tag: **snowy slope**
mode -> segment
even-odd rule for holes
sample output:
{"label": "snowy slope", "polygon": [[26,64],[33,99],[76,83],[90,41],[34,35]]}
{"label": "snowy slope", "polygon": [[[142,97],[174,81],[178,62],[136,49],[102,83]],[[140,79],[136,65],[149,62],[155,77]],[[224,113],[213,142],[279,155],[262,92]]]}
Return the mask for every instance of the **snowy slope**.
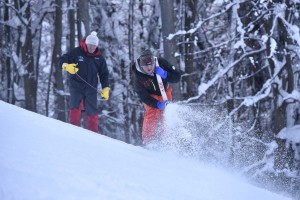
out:
{"label": "snowy slope", "polygon": [[81,128],[36,114],[0,101],[0,200],[40,200],[44,199],[63,200],[83,200],[104,199],[115,200],[119,199],[134,200],[177,200],[187,199],[212,200],[282,200],[289,199],[250,185],[246,183],[240,178],[224,171],[198,162],[190,159],[180,158],[172,154],[152,151],[137,147],[93,133]]}

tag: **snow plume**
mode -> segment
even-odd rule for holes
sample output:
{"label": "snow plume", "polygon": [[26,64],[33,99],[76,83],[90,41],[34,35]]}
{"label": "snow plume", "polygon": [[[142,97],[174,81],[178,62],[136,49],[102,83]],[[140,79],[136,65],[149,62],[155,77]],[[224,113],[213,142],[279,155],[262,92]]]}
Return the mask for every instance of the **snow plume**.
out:
{"label": "snow plume", "polygon": [[[269,151],[274,152],[274,145],[266,141],[262,141],[256,138],[254,129],[240,122],[233,122],[226,112],[223,108],[215,108],[198,104],[172,103],[167,106],[164,113],[164,126],[161,139],[159,142],[159,149],[176,152],[184,156],[187,156],[217,164],[221,164],[224,166],[229,166],[244,170],[254,165],[256,163],[269,162],[264,157]],[[158,145],[154,145],[155,149]]]}
{"label": "snow plume", "polygon": [[[217,166],[221,166],[234,171],[245,175],[255,183],[263,187],[276,191],[279,191],[276,187],[278,181],[272,177],[277,173],[274,169],[274,153],[277,146],[276,142],[263,141],[256,138],[254,130],[247,128],[242,123],[232,122],[231,118],[227,116],[225,112],[221,111],[216,108],[212,108],[198,104],[172,103],[167,106],[164,113],[164,126],[160,142],[155,142],[149,147],[159,151],[170,152],[177,154]],[[281,134],[280,137],[287,138],[286,134]],[[299,134],[293,134],[294,138]],[[298,138],[289,140],[299,140],[299,136]],[[296,132],[300,130],[298,128]]]}
{"label": "snow plume", "polygon": [[231,141],[229,133],[229,128],[228,120],[226,120],[225,116],[213,109],[205,108],[203,106],[174,103],[167,106],[164,114],[165,120],[164,135],[163,133],[162,141],[164,148],[171,150],[186,156],[190,156],[209,161],[226,164],[230,155],[230,146]]}
{"label": "snow plume", "polygon": [[[165,121],[164,126],[164,133],[161,142],[163,145],[164,150],[172,151],[182,155],[205,161],[210,163],[232,168],[232,167],[242,169],[250,166],[262,159],[263,155],[269,148],[269,144],[265,144],[253,137],[251,132],[244,132],[248,129],[243,124],[233,123],[228,115],[220,109],[194,104],[186,104],[174,103],[168,105],[164,114]],[[258,146],[261,151],[257,150]]]}

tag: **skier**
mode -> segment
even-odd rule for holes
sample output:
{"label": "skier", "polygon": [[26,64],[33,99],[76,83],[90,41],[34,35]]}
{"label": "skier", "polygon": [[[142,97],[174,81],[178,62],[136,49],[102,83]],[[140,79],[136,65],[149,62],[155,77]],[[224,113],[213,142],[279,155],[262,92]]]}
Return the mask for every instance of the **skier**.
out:
{"label": "skier", "polygon": [[77,47],[71,50],[60,58],[58,62],[58,66],[61,66],[64,71],[70,72],[68,77],[69,81],[70,95],[70,101],[69,120],[71,124],[75,125],[80,126],[81,112],[84,106],[86,113],[86,124],[88,129],[94,132],[98,133],[98,124],[97,101],[98,89],[97,91],[98,81],[99,77],[102,87],[102,91],[100,95],[104,100],[108,100],[110,91],[109,82],[108,80],[109,74],[105,58],[101,54],[98,46],[99,40],[95,31],[80,41],[80,46]]}
{"label": "skier", "polygon": [[[172,100],[172,88],[168,83],[174,83],[179,82],[181,76],[179,71],[177,71],[173,65],[169,63],[166,59],[154,57],[153,53],[149,49],[142,51],[140,56],[132,66],[132,69],[134,73],[134,85],[135,91],[138,95],[144,105],[145,109],[142,131],[142,135],[143,143],[146,144],[153,140],[158,138],[159,128],[159,124],[161,124],[163,120],[163,111],[168,103]],[[166,95],[168,100],[163,100],[162,93],[160,89],[156,74],[157,74],[161,77]]]}

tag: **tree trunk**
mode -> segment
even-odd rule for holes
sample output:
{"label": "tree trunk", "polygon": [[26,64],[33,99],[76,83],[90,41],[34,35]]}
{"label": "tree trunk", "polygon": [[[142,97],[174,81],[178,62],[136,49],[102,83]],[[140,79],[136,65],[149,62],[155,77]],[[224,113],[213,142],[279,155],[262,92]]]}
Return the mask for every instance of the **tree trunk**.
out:
{"label": "tree trunk", "polygon": [[[234,101],[233,99],[235,95],[234,85],[233,81],[234,79],[234,69],[230,69],[226,75],[227,77],[227,94],[229,98],[226,103],[227,105],[227,112],[230,113],[234,108]],[[230,39],[232,39],[236,37],[237,22],[238,12],[238,5],[236,4],[232,6],[232,9],[230,14],[229,29],[229,33]],[[228,63],[232,63],[234,62],[236,58],[235,57],[236,51],[234,47],[234,41],[230,43],[230,51],[228,57]],[[234,121],[234,117],[231,117],[232,122]]]}
{"label": "tree trunk", "polygon": [[[126,128],[125,129],[125,142],[130,143],[131,143],[131,138],[130,140],[131,132],[130,125],[135,122],[130,121],[132,120],[132,117],[129,116],[130,113],[131,115],[136,112],[135,108],[129,112],[129,109],[128,98],[130,98],[128,90],[129,90],[132,84],[130,84],[131,80],[131,77],[130,79],[128,87],[127,85],[127,90],[126,95],[124,92],[123,95],[124,106],[125,124]],[[129,7],[128,26],[128,42],[129,48],[128,46],[129,52],[129,58],[131,62],[134,62],[134,58],[133,41],[133,26],[134,8],[135,0],[130,0],[129,3]],[[127,78],[128,74],[130,78],[130,74],[131,70],[129,65],[129,70],[125,70],[126,68],[124,64],[124,67],[120,68],[122,69],[122,80],[126,81],[123,83],[126,83]]]}
{"label": "tree trunk", "polygon": [[85,37],[90,34],[90,27],[89,10],[89,0],[80,0],[78,1],[77,14],[77,23],[78,37],[78,41],[79,41],[84,37]]}
{"label": "tree trunk", "polygon": [[[15,103],[14,92],[13,66],[11,64],[11,57],[7,56],[4,56],[0,59],[3,59],[4,62],[0,62],[5,64],[6,65],[0,68],[4,71],[1,71],[1,82],[3,82],[5,75],[4,77],[5,73],[7,78],[6,85],[6,92],[5,101],[9,103],[14,104]],[[1,50],[4,47],[8,48],[10,43],[11,43],[11,30],[9,26],[4,26],[4,34],[1,34],[1,37],[4,37],[4,46],[2,47],[1,45]],[[8,21],[9,19],[9,10],[8,6],[5,6],[4,13],[4,21]],[[9,2],[10,1],[6,0],[7,5]],[[11,52],[11,49],[8,49],[9,52]],[[6,70],[6,71],[4,70],[5,68]]]}
{"label": "tree trunk", "polygon": [[[175,57],[176,47],[175,39],[170,40],[166,38],[172,33],[175,33],[175,28],[174,23],[175,25],[174,15],[174,11],[173,0],[160,0],[161,13],[162,25],[163,46],[164,52],[164,58],[168,60],[169,62],[175,66],[176,66],[177,62]],[[173,98],[177,100],[183,99],[182,98],[180,87],[180,83],[175,83],[177,84],[172,84],[173,90]]]}
{"label": "tree trunk", "polygon": [[[288,32],[287,28],[279,17],[277,21],[278,25],[278,29],[277,48],[277,53],[275,55],[277,60],[282,61],[285,59],[285,63],[280,72],[279,73],[278,77],[282,84],[277,83],[273,84],[273,93],[274,101],[273,99],[274,109],[272,119],[273,128],[273,132],[277,135],[283,128],[287,126],[287,122],[291,120],[289,115],[287,109],[289,102],[285,101],[281,103],[281,97],[280,90],[284,90],[285,92],[290,93],[294,90],[294,74],[293,70],[291,57],[288,45],[292,45],[292,42],[290,38],[288,38]],[[275,138],[278,146],[275,152],[274,167],[277,169],[282,170],[287,168],[291,169],[293,161],[293,150],[286,145],[286,139]],[[269,62],[272,68],[272,72],[275,72],[275,68],[278,68],[272,58],[268,58]],[[267,49],[268,55],[270,55],[271,47],[269,39]],[[290,16],[289,15],[290,10],[287,10],[286,16]],[[284,56],[280,52],[285,52]]]}
{"label": "tree trunk", "polygon": [[76,24],[75,19],[75,9],[74,11],[75,5],[74,0],[68,0],[68,7],[72,7],[74,9],[70,9],[68,12],[69,28],[69,49],[71,49],[75,48],[75,22]]}
{"label": "tree trunk", "polygon": [[[186,98],[192,97],[197,95],[197,91],[196,89],[195,82],[197,85],[197,81],[195,75],[192,75],[193,72],[195,72],[194,61],[194,52],[195,48],[194,43],[195,37],[194,33],[189,33],[191,34],[186,34],[184,38],[184,52],[185,72],[190,75],[184,77],[181,82],[185,82],[186,88]],[[193,26],[197,12],[196,7],[197,9],[198,0],[194,1],[187,1],[185,7],[185,18],[184,16],[185,21],[184,30],[188,31],[189,29],[194,28]]]}
{"label": "tree trunk", "polygon": [[133,62],[134,62],[134,46],[133,42],[134,38],[133,28],[134,24],[133,25],[134,13],[134,8],[135,0],[130,0],[129,3],[129,7],[128,24],[128,42],[129,56],[129,60]]}
{"label": "tree trunk", "polygon": [[54,81],[53,88],[53,92],[55,100],[54,102],[55,106],[55,118],[62,121],[66,121],[65,110],[65,100],[64,89],[61,66],[56,66],[60,55],[62,54],[61,46],[62,44],[61,40],[62,36],[62,10],[61,12],[62,4],[62,0],[55,0],[56,5],[55,20],[55,32],[54,37],[55,41],[53,51],[51,68],[53,68]]}
{"label": "tree trunk", "polygon": [[28,23],[25,28],[26,33],[25,34],[25,41],[23,45],[22,46],[21,52],[22,56],[22,63],[25,67],[26,73],[23,77],[24,79],[25,101],[25,108],[28,110],[35,112],[37,111],[36,107],[37,91],[37,74],[35,74],[35,70],[33,52],[32,40],[31,17],[30,4],[28,4],[25,11],[25,17],[28,21]]}
{"label": "tree trunk", "polygon": [[[130,116],[128,100],[129,96],[128,93],[128,85],[125,85],[125,86],[127,89],[127,90],[122,93],[123,105],[124,123],[124,127],[125,141],[126,143],[130,143]],[[125,62],[122,58],[121,61],[121,73],[122,81],[123,79],[125,84],[127,82],[127,78],[128,68],[125,67]]]}

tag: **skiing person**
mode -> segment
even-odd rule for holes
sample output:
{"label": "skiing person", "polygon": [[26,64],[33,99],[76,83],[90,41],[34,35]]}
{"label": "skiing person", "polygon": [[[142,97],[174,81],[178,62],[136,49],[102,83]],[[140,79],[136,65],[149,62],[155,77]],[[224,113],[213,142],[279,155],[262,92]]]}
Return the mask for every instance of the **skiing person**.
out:
{"label": "skiing person", "polygon": [[[144,50],[139,57],[132,66],[132,69],[134,73],[134,85],[135,91],[143,103],[145,110],[142,131],[142,135],[143,143],[146,144],[153,140],[158,138],[159,130],[159,126],[163,121],[163,111],[168,103],[172,100],[172,88],[168,83],[174,83],[179,82],[181,76],[179,71],[177,71],[173,65],[169,63],[166,59],[154,57],[153,53],[149,50]],[[167,98],[165,101],[162,96],[163,91],[161,92],[156,75],[157,73],[161,78]]]}
{"label": "skiing person", "polygon": [[99,40],[95,31],[94,31],[89,35],[80,41],[80,46],[77,47],[71,50],[60,58],[58,62],[58,66],[63,67],[61,68],[69,73],[69,77],[70,99],[69,122],[74,125],[80,126],[81,116],[81,111],[84,107],[86,114],[86,125],[88,129],[94,132],[98,133],[98,124],[97,101],[98,89],[97,91],[98,81],[99,77],[102,88],[100,95],[104,100],[108,100],[110,91],[109,82],[108,78],[109,74],[105,58],[101,54],[98,46]]}

